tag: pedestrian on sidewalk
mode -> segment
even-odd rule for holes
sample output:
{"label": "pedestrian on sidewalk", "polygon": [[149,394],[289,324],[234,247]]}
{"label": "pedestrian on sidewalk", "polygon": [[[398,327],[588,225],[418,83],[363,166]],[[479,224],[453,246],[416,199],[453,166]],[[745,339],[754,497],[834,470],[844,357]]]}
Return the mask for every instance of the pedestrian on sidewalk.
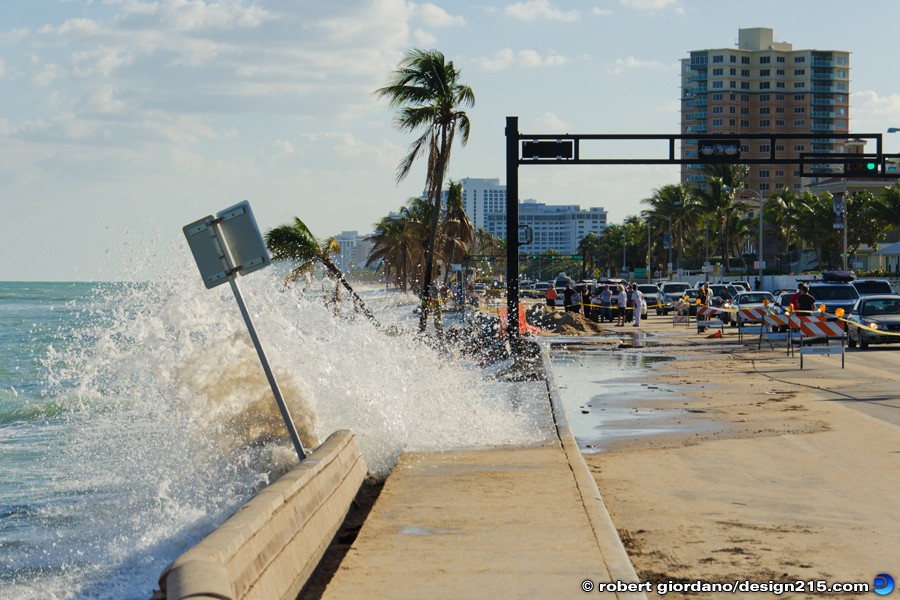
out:
{"label": "pedestrian on sidewalk", "polygon": [[545,294],[546,304],[551,310],[555,311],[556,301],[558,295],[555,288],[552,284],[547,290]]}
{"label": "pedestrian on sidewalk", "polygon": [[608,285],[604,285],[600,293],[601,317],[601,322],[613,322],[612,305],[612,294]]}

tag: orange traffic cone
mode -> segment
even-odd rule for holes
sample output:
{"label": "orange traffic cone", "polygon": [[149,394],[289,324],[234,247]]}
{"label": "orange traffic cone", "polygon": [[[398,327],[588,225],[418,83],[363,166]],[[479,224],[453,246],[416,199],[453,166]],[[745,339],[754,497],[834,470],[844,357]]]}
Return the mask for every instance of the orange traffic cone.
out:
{"label": "orange traffic cone", "polygon": [[713,338],[722,338],[722,332],[720,331],[716,331],[716,332],[705,337],[708,339]]}

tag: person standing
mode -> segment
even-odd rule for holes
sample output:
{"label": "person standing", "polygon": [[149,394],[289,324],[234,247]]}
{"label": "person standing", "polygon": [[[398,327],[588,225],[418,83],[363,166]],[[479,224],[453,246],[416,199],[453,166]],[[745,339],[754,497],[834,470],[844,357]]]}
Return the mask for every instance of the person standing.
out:
{"label": "person standing", "polygon": [[554,286],[550,285],[547,290],[545,294],[546,304],[550,309],[555,311],[556,301],[558,294]]}
{"label": "person standing", "polygon": [[612,308],[612,294],[609,288],[609,285],[604,285],[600,293],[601,317],[601,322],[607,321],[611,322],[613,321]]}
{"label": "person standing", "polygon": [[799,292],[796,299],[797,310],[802,314],[811,314],[815,312],[815,299],[809,292],[809,287],[805,283],[801,283]]}
{"label": "person standing", "polygon": [[621,283],[617,287],[617,302],[618,314],[616,326],[624,326],[625,324],[628,296],[625,288]]}
{"label": "person standing", "polygon": [[639,289],[637,283],[632,283],[632,295],[634,315],[634,327],[639,327],[640,323],[643,304],[644,301],[642,292]]}

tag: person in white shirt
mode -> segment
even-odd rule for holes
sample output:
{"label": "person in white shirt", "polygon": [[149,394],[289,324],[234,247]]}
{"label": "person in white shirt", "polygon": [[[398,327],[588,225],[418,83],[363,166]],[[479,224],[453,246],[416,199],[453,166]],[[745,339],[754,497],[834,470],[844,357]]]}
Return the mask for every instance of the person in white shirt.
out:
{"label": "person in white shirt", "polygon": [[619,284],[617,288],[618,294],[617,298],[618,316],[616,326],[624,326],[625,324],[627,301],[628,294],[625,288],[622,284]]}
{"label": "person in white shirt", "polygon": [[639,327],[640,323],[643,304],[644,301],[642,292],[638,288],[638,284],[634,283],[632,285],[632,301],[634,313],[633,316],[634,322],[633,327]]}

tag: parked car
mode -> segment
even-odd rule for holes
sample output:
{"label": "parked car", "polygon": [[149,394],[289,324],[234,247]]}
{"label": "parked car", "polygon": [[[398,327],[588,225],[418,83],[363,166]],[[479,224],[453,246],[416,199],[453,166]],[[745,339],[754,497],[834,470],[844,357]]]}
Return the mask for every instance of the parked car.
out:
{"label": "parked car", "polygon": [[[755,291],[757,292],[739,292],[736,297],[732,305],[734,309],[740,310],[750,308],[762,308],[768,305],[774,305],[776,301],[774,295],[769,292]],[[752,322],[760,322],[760,319],[744,316],[738,313],[735,322],[740,325]]]}
{"label": "parked car", "polygon": [[852,309],[860,295],[856,289],[851,283],[839,282],[813,281],[815,282],[808,282],[809,290],[809,294],[813,296],[817,307],[823,303],[826,308],[826,313],[833,317],[837,308],[842,308],[845,313],[849,313]]}
{"label": "parked car", "polygon": [[655,284],[638,284],[638,290],[644,295],[644,305],[642,314],[642,318],[646,318],[649,306],[655,307],[659,304],[660,296],[660,292],[659,287]]}
{"label": "parked car", "polygon": [[[858,344],[861,349],[867,348],[869,344],[894,343],[900,343],[900,295],[882,295],[862,296],[856,303],[851,311],[846,315],[848,343],[849,347],[854,347]],[[859,325],[867,326],[867,330]]]}
{"label": "parked car", "polygon": [[891,295],[895,293],[888,281],[883,279],[861,279],[850,282],[861,297],[871,295]]}
{"label": "parked car", "polygon": [[537,298],[541,299],[545,297],[547,289],[554,286],[551,282],[536,282],[524,287],[520,288],[520,296],[528,298]]}
{"label": "parked car", "polygon": [[[745,291],[753,291],[750,286],[749,282],[744,281],[740,280],[736,280],[729,283],[736,288],[741,288]],[[740,289],[737,291],[741,291]]]}
{"label": "parked car", "polygon": [[676,301],[683,296],[686,290],[691,289],[691,285],[686,282],[665,282],[660,285],[660,296],[661,302],[658,303],[657,312],[658,315],[664,315],[673,310]]}

